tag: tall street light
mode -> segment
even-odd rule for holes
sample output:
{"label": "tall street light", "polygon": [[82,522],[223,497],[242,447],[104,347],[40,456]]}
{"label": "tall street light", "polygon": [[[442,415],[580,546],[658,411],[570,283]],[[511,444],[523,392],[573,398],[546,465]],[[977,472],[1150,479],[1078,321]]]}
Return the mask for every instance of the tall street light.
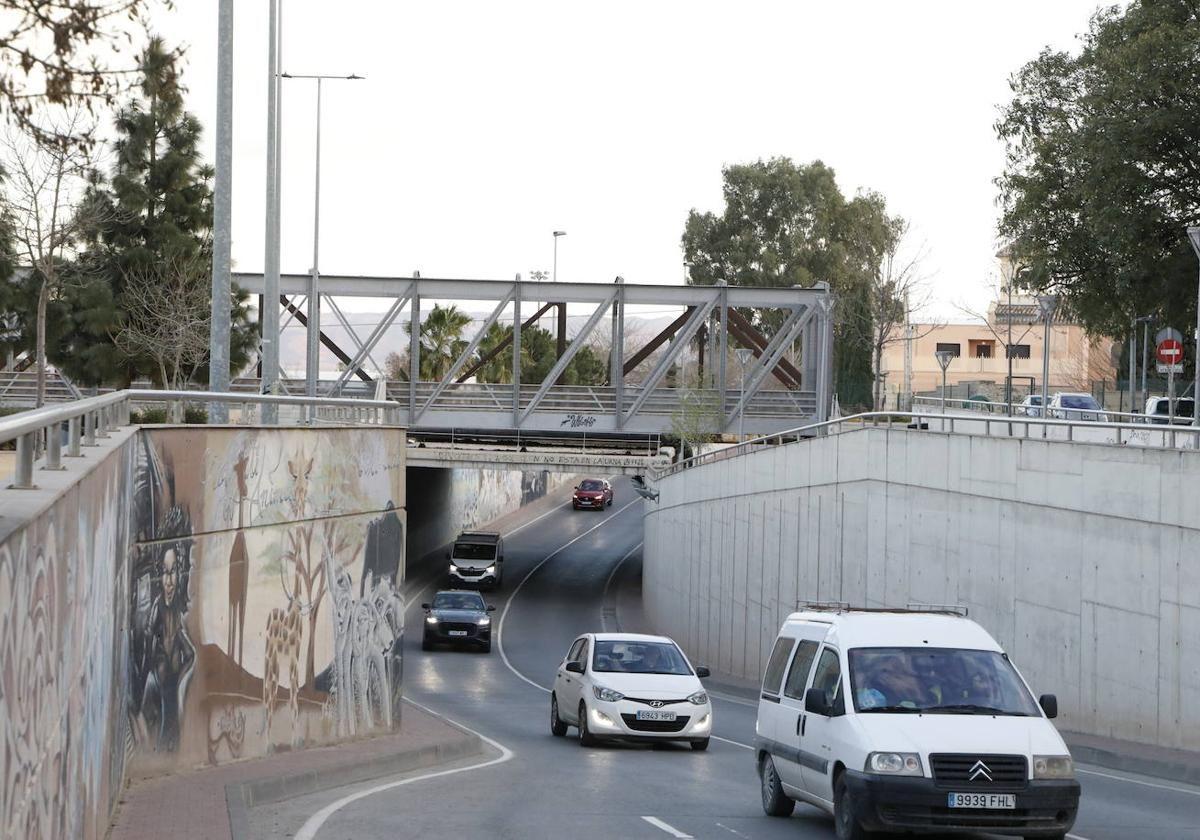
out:
{"label": "tall street light", "polygon": [[[1051,322],[1058,305],[1058,295],[1041,295],[1036,298],[1044,323],[1043,364],[1041,414],[1043,418],[1048,417],[1048,385],[1049,365],[1050,331]],[[1047,425],[1043,424],[1043,437],[1047,436]]]}
{"label": "tall street light", "polygon": [[947,380],[947,370],[956,354],[950,350],[936,350],[935,355],[942,372],[941,405],[941,413],[943,416],[941,420],[941,427],[943,431],[945,427],[946,400]]}
{"label": "tall street light", "polygon": [[307,314],[306,396],[317,397],[317,382],[319,377],[320,321],[319,257],[320,186],[321,144],[321,105],[322,81],[327,80],[361,80],[366,77],[355,75],[291,74],[283,73],[281,78],[316,80],[316,122],[313,257],[308,293]]}
{"label": "tall street light", "polygon": [[554,248],[552,282],[557,282],[557,250],[559,238],[566,235],[565,231],[556,230],[552,232],[554,244]]}
{"label": "tall street light", "polygon": [[749,406],[745,399],[747,387],[747,366],[753,354],[753,350],[748,348],[737,348],[735,351],[741,367],[741,395],[742,409],[739,413],[739,442],[744,441],[744,419]]}
{"label": "tall street light", "polygon": [[[566,346],[567,313],[565,300],[558,302],[556,349],[556,358],[561,358],[565,352]],[[555,230],[553,234],[554,250],[552,282],[557,282],[557,250],[559,238],[566,235],[565,231]],[[561,384],[561,379],[555,384]]]}
{"label": "tall street light", "polygon": [[[1193,426],[1200,426],[1200,284],[1198,284],[1196,344],[1196,354],[1194,358],[1194,364],[1195,368],[1193,390]],[[1198,258],[1200,258],[1200,226],[1190,226],[1187,230],[1189,240]]]}

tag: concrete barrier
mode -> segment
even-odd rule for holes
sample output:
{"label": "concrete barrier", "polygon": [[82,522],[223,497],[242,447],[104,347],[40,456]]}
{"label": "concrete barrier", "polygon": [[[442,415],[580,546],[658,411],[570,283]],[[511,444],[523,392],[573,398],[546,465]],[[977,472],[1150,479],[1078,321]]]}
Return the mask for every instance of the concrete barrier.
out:
{"label": "concrete barrier", "polygon": [[967,605],[972,616],[1000,640],[1036,691],[1058,693],[1064,730],[1200,751],[1200,746],[1200,605],[1200,453],[870,428],[779,446],[665,477],[657,484],[662,497],[646,514],[644,601],[659,630],[676,637],[693,658],[733,681],[757,681],[781,620],[802,600],[832,600],[877,607],[917,602]]}

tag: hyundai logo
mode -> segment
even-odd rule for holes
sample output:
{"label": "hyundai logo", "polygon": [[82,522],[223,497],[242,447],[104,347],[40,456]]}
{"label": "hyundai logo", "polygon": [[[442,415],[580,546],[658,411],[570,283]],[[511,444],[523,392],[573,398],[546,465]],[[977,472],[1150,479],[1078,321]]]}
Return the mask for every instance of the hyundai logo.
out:
{"label": "hyundai logo", "polygon": [[982,779],[989,782],[993,781],[990,769],[981,759],[971,767],[968,773],[970,781],[976,781]]}
{"label": "hyundai logo", "polygon": [[659,708],[665,705],[663,701],[659,700],[654,700],[649,703],[650,707]]}

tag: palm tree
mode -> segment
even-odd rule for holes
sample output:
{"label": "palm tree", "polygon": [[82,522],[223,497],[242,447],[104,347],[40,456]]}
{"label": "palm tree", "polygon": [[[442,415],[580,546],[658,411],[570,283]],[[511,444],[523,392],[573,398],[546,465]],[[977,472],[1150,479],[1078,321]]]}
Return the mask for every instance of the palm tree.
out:
{"label": "palm tree", "polygon": [[[512,382],[512,363],[511,347],[507,353],[500,353],[480,367],[476,374],[477,381],[484,383],[508,384]],[[489,328],[479,347],[479,356],[482,357],[506,340],[510,340],[512,333],[512,326],[493,323]]]}
{"label": "palm tree", "polygon": [[[433,309],[420,326],[420,374],[423,381],[440,381],[465,349],[468,342],[462,338],[463,331],[472,321],[470,316],[453,305],[446,307],[436,304]],[[406,324],[406,331],[412,332],[410,326]]]}

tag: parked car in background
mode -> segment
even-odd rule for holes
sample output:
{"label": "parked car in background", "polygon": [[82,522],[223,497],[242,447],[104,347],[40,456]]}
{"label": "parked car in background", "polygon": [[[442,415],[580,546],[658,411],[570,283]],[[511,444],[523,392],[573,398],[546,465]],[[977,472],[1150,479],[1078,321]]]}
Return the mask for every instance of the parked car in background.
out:
{"label": "parked car in background", "polygon": [[577,510],[586,509],[603,509],[613,504],[613,491],[609,481],[602,479],[584,479],[574,489],[572,500],[573,509]]}
{"label": "parked car in background", "polygon": [[1176,398],[1174,409],[1174,419],[1171,421],[1171,407],[1169,398],[1162,396],[1148,398],[1143,409],[1149,423],[1162,425],[1170,422],[1176,425],[1189,425],[1193,422],[1194,410],[1194,400],[1190,398]]}
{"label": "parked car in background", "polygon": [[1014,411],[1018,415],[1023,415],[1029,417],[1041,417],[1041,412],[1042,398],[1040,394],[1030,394],[1024,398]]}
{"label": "parked car in background", "polygon": [[462,590],[438,591],[431,603],[425,603],[420,606],[426,611],[422,644],[422,650],[431,650],[435,644],[469,645],[486,652],[491,651],[491,618],[489,614],[496,608],[486,604],[479,592]]}
{"label": "parked car in background", "polygon": [[1091,394],[1063,392],[1054,394],[1047,409],[1047,416],[1051,418],[1076,421],[1107,422],[1108,418],[1095,398]]}

